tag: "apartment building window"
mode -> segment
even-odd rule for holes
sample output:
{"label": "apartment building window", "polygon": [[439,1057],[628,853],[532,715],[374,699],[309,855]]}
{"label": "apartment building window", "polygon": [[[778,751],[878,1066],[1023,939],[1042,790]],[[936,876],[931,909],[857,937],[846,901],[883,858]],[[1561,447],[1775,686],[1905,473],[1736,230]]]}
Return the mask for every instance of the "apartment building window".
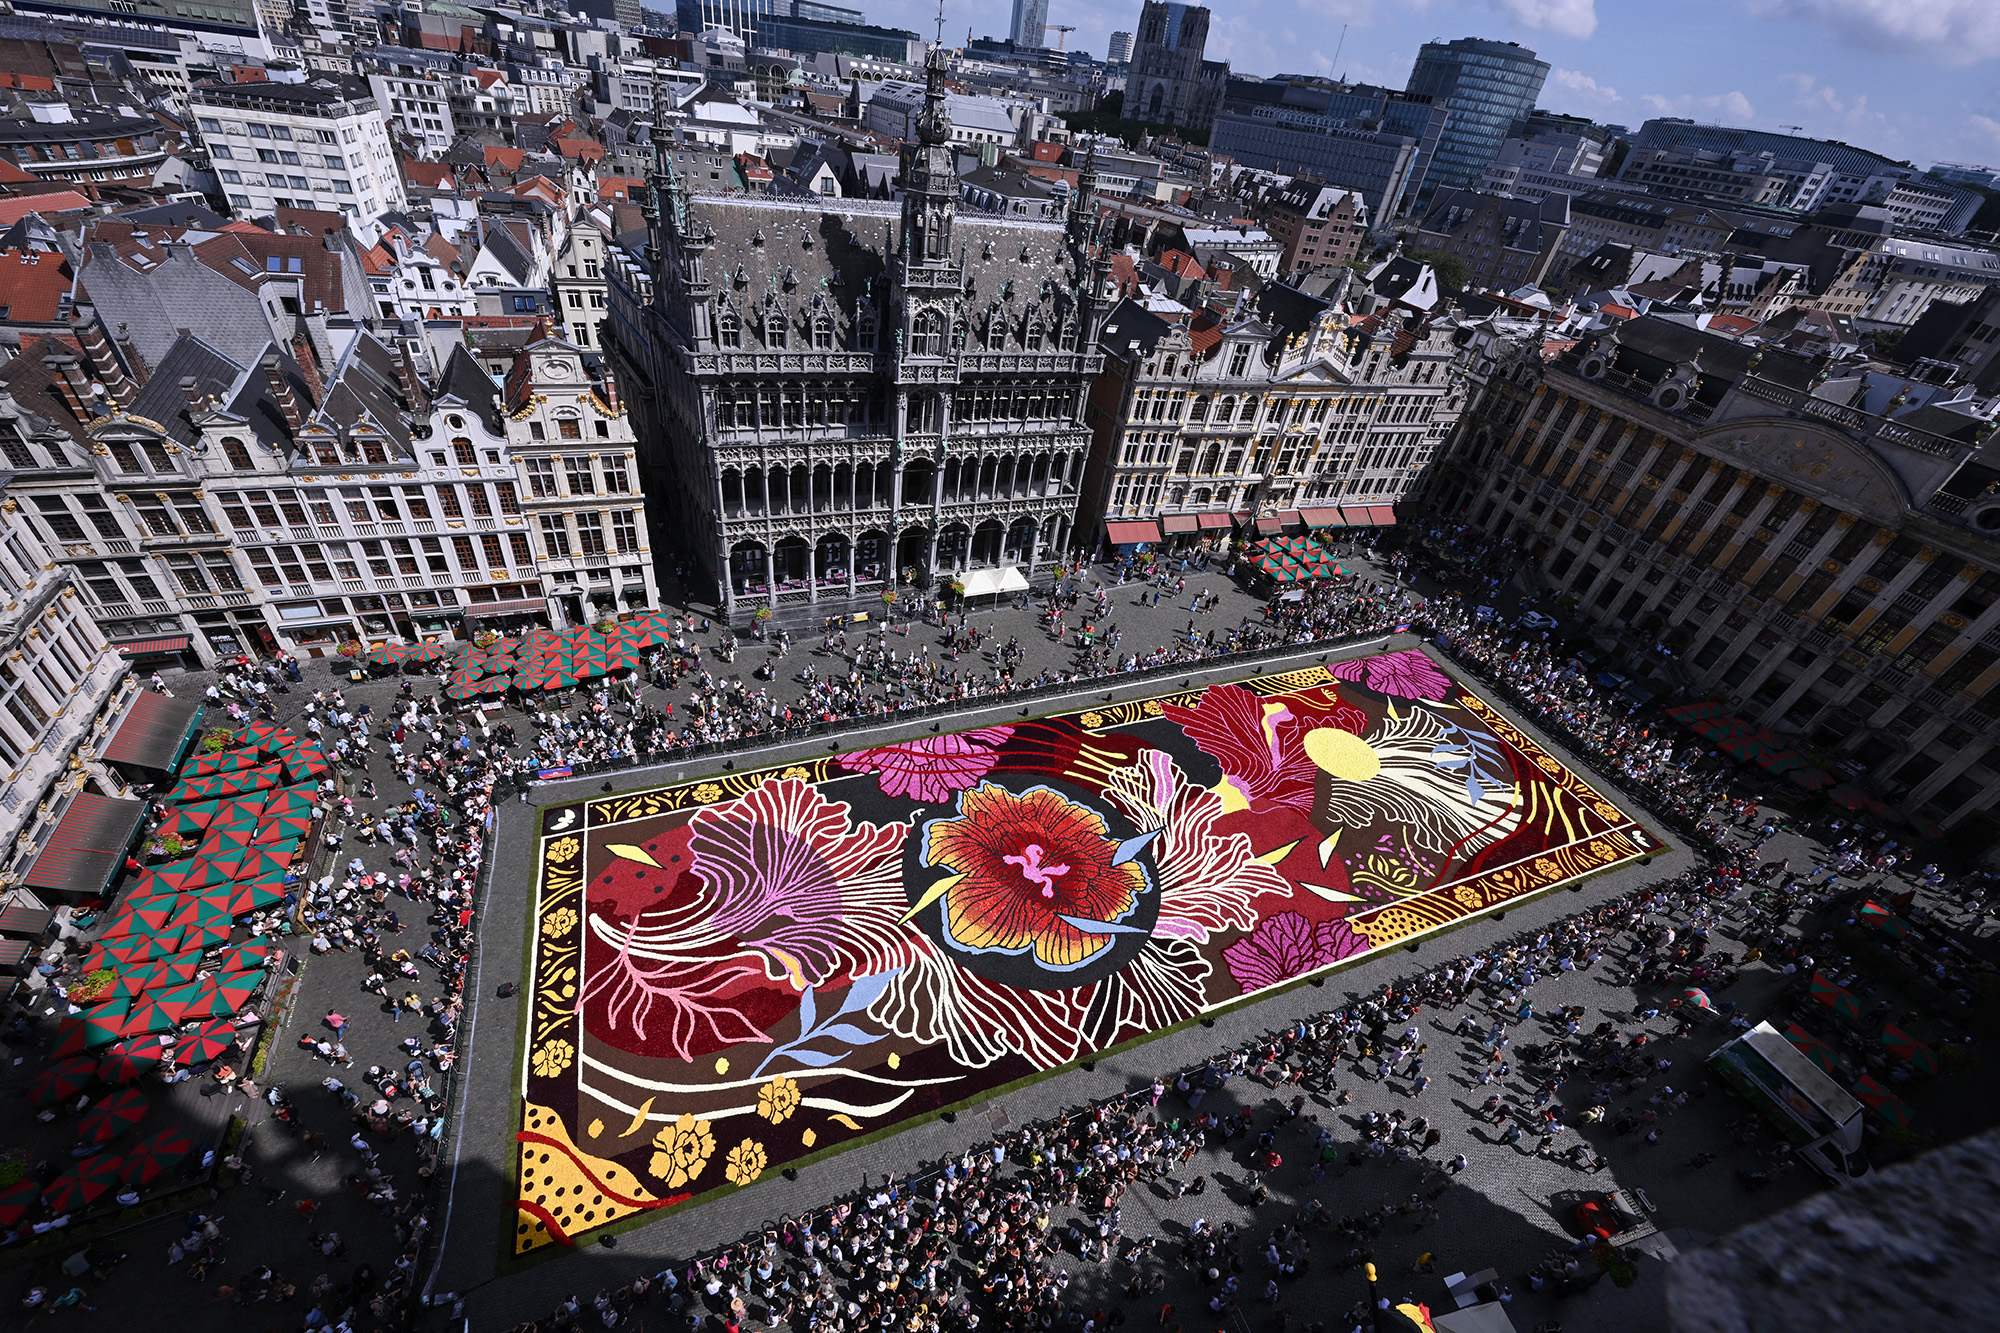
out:
{"label": "apartment building window", "polygon": [[549,458],[530,458],[526,463],[531,493],[534,498],[551,498],[557,496],[557,491],[553,460]]}
{"label": "apartment building window", "polygon": [[475,572],[480,568],[470,536],[453,536],[451,540],[457,564],[462,571]]}
{"label": "apartment building window", "polygon": [[149,500],[135,501],[135,508],[150,535],[164,537],[179,536],[180,532],[164,504]]}
{"label": "apartment building window", "polygon": [[466,489],[471,515],[477,518],[487,518],[492,516],[492,509],[485,485],[476,483],[468,485]]}
{"label": "apartment building window", "polygon": [[435,574],[445,574],[450,572],[450,567],[444,555],[441,540],[436,537],[420,537],[419,547],[429,571]]}
{"label": "apartment building window", "polygon": [[561,514],[544,514],[540,519],[544,545],[549,559],[567,559],[571,557],[572,551],[568,530]]}
{"label": "apartment building window", "polygon": [[431,520],[431,515],[428,499],[422,487],[406,486],[403,489],[403,503],[411,519],[421,521]]}
{"label": "apartment building window", "polygon": [[631,490],[628,472],[627,459],[622,456],[605,457],[601,462],[606,494],[630,494]]}
{"label": "apartment building window", "polygon": [[569,492],[574,495],[592,495],[596,493],[589,456],[574,455],[563,458]]}
{"label": "apartment building window", "polygon": [[446,519],[462,519],[464,516],[456,487],[451,485],[439,485],[437,491],[441,511]]}
{"label": "apartment building window", "polygon": [[636,553],[639,549],[639,536],[634,511],[615,511],[612,516],[617,551],[621,554]]}
{"label": "apartment building window", "polygon": [[528,536],[524,533],[514,532],[507,534],[516,566],[527,568],[535,563]]}
{"label": "apartment building window", "polygon": [[473,443],[466,437],[456,437],[451,441],[457,461],[459,465],[468,467],[477,465],[476,452]]}
{"label": "apartment building window", "polygon": [[498,534],[489,533],[481,535],[482,551],[489,569],[498,570],[504,569],[507,563],[501,540]]}
{"label": "apartment building window", "polygon": [[517,516],[521,513],[519,501],[514,483],[503,481],[493,483],[500,513],[505,516]]}
{"label": "apartment building window", "polygon": [[595,513],[585,512],[575,514],[580,553],[585,556],[595,556],[607,554],[601,516]]}

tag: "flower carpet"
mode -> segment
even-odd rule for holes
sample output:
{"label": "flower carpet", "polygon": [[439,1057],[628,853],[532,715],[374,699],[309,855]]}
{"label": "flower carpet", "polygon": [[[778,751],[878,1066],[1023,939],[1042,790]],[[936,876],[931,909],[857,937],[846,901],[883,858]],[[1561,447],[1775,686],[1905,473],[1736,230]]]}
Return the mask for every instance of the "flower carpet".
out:
{"label": "flower carpet", "polygon": [[1409,650],[1043,718],[915,739],[787,766],[596,798],[541,811],[514,1251],[567,1243],[640,1212],[664,1210],[1095,1054],[1659,849],[1658,839],[1419,651]]}

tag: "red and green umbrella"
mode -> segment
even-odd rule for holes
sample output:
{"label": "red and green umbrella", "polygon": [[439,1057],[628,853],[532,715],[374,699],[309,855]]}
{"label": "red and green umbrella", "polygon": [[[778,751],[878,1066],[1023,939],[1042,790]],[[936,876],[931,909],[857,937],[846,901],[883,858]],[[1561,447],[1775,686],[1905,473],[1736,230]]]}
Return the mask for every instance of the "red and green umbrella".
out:
{"label": "red and green umbrella", "polygon": [[180,777],[200,777],[257,766],[260,760],[254,751],[244,750],[226,750],[212,753],[201,754],[188,761],[181,770]]}
{"label": "red and green umbrella", "polygon": [[219,973],[256,973],[272,967],[283,953],[264,936],[259,936],[234,947],[220,958],[216,966]]}
{"label": "red and green umbrella", "polygon": [[1906,1127],[1912,1122],[1913,1114],[1907,1104],[1871,1077],[1864,1075],[1849,1088],[1853,1095],[1866,1106],[1873,1110],[1891,1125],[1899,1128]]}
{"label": "red and green umbrella", "polygon": [[1809,765],[1805,758],[1793,750],[1781,750],[1757,755],[1754,762],[1771,772],[1783,774],[1790,771],[1806,769]]}
{"label": "red and green umbrella", "polygon": [[101,1153],[74,1164],[43,1190],[42,1198],[47,1207],[57,1215],[72,1213],[111,1193],[119,1186],[123,1160],[114,1154]]}
{"label": "red and green umbrella", "polygon": [[105,1045],[126,1035],[122,1029],[129,1012],[129,1000],[117,999],[92,1008],[77,1016],[84,1032],[84,1046],[90,1048]]}
{"label": "red and green umbrella", "polygon": [[129,1131],[144,1118],[148,1105],[147,1096],[133,1089],[122,1089],[91,1105],[79,1121],[78,1130],[81,1137],[91,1142],[106,1142]]}
{"label": "red and green umbrella", "polygon": [[182,1039],[175,1050],[174,1059],[177,1065],[190,1066],[217,1058],[236,1045],[235,1030],[226,1018],[207,1023],[193,1035]]}
{"label": "red and green umbrella", "polygon": [[186,1021],[186,1006],[202,1003],[205,993],[203,980],[197,979],[158,993],[153,998],[179,1021]]}
{"label": "red and green umbrella", "polygon": [[1854,995],[1816,970],[1811,979],[1809,992],[1814,999],[1832,1009],[1835,1014],[1851,1021],[1859,1022],[1862,1012],[1860,1002]]}
{"label": "red and green umbrella", "polygon": [[1881,1034],[1882,1043],[1894,1054],[1919,1072],[1928,1075],[1935,1074],[1939,1068],[1935,1054],[1926,1046],[1910,1037],[1894,1024],[1886,1024]]}
{"label": "red and green umbrella", "polygon": [[0,1226],[12,1227],[20,1223],[41,1207],[43,1198],[42,1187],[31,1177],[23,1177],[0,1191]]}
{"label": "red and green umbrella", "polygon": [[119,1084],[131,1082],[166,1059],[169,1053],[168,1049],[155,1035],[122,1041],[106,1050],[97,1068],[97,1076],[106,1083]]}
{"label": "red and green umbrella", "polygon": [[67,1015],[58,1019],[57,1026],[50,1054],[55,1057],[63,1057],[81,1053],[91,1045],[90,1039],[91,1033],[81,1017]]}
{"label": "red and green umbrella", "polygon": [[284,902],[285,896],[283,887],[262,879],[254,881],[243,881],[236,885],[229,907],[232,913],[238,915],[254,911],[262,907],[275,905]]}
{"label": "red and green umbrella", "polygon": [[1682,1000],[1686,1005],[1706,1011],[1713,1011],[1713,1005],[1706,991],[1700,988],[1688,988],[1683,991]]}
{"label": "red and green umbrella", "polygon": [[206,829],[227,802],[216,796],[198,797],[176,800],[170,793],[166,800],[177,807],[175,814],[180,820],[193,823],[197,828]]}
{"label": "red and green umbrella", "polygon": [[200,956],[198,952],[190,951],[136,965],[130,974],[142,982],[142,989],[149,991],[163,990],[192,980],[199,966]]}
{"label": "red and green umbrella", "polygon": [[195,861],[184,874],[181,886],[183,893],[195,891],[211,886],[230,883],[234,878],[233,871],[204,858]]}
{"label": "red and green umbrella", "polygon": [[1835,784],[1836,780],[1832,774],[1822,769],[1810,767],[1802,767],[1789,770],[1783,775],[1790,781],[1808,791],[1817,791]]}
{"label": "red and green umbrella", "polygon": [[194,1140],[183,1129],[169,1127],[155,1131],[131,1144],[122,1155],[121,1183],[128,1185],[142,1185],[149,1184],[184,1159],[194,1150]]}
{"label": "red and green umbrella", "polygon": [[1839,1058],[1834,1049],[1798,1025],[1794,1023],[1788,1025],[1784,1034],[1800,1053],[1826,1073],[1837,1077],[1839,1073]]}
{"label": "red and green umbrella", "polygon": [[170,894],[157,896],[138,902],[128,902],[121,905],[125,913],[145,926],[148,931],[165,930],[181,908],[178,896]]}
{"label": "red and green umbrella", "polygon": [[210,826],[211,834],[219,831],[247,838],[260,823],[267,803],[265,790],[240,796],[227,802]]}
{"label": "red and green umbrella", "polygon": [[67,1100],[81,1092],[97,1075],[97,1062],[87,1057],[70,1057],[41,1070],[28,1085],[27,1093],[29,1100],[38,1105],[46,1105]]}
{"label": "red and green umbrella", "polygon": [[171,1031],[180,1021],[179,1015],[170,1012],[157,996],[148,995],[133,1003],[120,1029],[121,1039]]}
{"label": "red and green umbrella", "polygon": [[1716,701],[1706,700],[1692,703],[1668,706],[1663,711],[1687,724],[1697,720],[1722,715],[1725,711],[1723,705]]}
{"label": "red and green umbrella", "polygon": [[[290,854],[280,854],[272,849],[284,844],[279,842],[274,842],[258,848],[241,863],[236,878],[238,883],[253,882],[276,882],[282,884],[291,868]],[[288,838],[284,842],[293,841]]]}
{"label": "red and green umbrella", "polygon": [[1874,901],[1866,901],[1857,916],[1861,923],[1873,926],[1899,942],[1910,934],[1910,927],[1908,923],[1888,909]]}

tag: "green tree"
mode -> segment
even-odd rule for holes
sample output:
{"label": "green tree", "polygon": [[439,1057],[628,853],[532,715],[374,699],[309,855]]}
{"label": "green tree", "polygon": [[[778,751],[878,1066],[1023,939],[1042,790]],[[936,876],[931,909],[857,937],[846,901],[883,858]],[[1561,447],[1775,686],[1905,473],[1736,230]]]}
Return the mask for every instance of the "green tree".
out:
{"label": "green tree", "polygon": [[1465,290],[1470,278],[1470,268],[1462,257],[1433,250],[1409,251],[1406,257],[1431,266],[1436,274],[1441,293],[1454,295]]}

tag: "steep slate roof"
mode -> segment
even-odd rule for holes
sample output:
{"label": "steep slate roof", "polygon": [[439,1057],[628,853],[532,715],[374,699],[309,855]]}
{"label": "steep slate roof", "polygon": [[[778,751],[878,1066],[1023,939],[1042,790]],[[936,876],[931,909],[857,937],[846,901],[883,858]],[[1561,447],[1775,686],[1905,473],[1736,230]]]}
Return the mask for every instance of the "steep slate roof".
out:
{"label": "steep slate roof", "polygon": [[69,435],[73,441],[83,442],[85,429],[94,422],[79,419],[55,385],[59,374],[45,359],[49,353],[65,353],[82,356],[80,349],[69,339],[44,335],[24,338],[19,352],[0,366],[0,388],[10,394],[20,408],[41,421]]}
{"label": "steep slate roof", "polygon": [[[162,424],[169,436],[184,445],[193,445],[199,434],[190,417],[190,408],[182,387],[183,379],[193,378],[195,390],[205,398],[212,396],[234,412],[234,400],[241,396],[238,386],[246,374],[244,367],[212,348],[199,337],[191,333],[180,335],[158,364],[151,379],[127,407],[128,414]],[[263,346],[271,346],[267,337]]]}
{"label": "steep slate roof", "polygon": [[1100,329],[1100,346],[1122,357],[1132,342],[1137,341],[1147,353],[1173,328],[1171,324],[1146,310],[1135,301],[1125,300],[1112,310]]}
{"label": "steep slate roof", "polygon": [[336,371],[324,400],[310,421],[332,427],[341,434],[372,423],[397,444],[403,455],[410,455],[408,405],[402,394],[396,368],[396,354],[372,335],[364,334],[351,345]]}
{"label": "steep slate roof", "polygon": [[78,283],[110,329],[126,326],[126,334],[148,365],[158,368],[184,330],[198,324],[214,350],[239,365],[253,364],[272,336],[262,305],[254,294],[204,265],[185,244],[168,246],[163,260],[147,272],[138,272],[120,260],[110,247],[92,244]]}
{"label": "steep slate roof", "polygon": [[463,344],[454,346],[436,386],[435,401],[437,405],[448,405],[454,401],[463,405],[466,410],[476,414],[492,436],[504,434],[499,388],[488,374],[481,368]]}

